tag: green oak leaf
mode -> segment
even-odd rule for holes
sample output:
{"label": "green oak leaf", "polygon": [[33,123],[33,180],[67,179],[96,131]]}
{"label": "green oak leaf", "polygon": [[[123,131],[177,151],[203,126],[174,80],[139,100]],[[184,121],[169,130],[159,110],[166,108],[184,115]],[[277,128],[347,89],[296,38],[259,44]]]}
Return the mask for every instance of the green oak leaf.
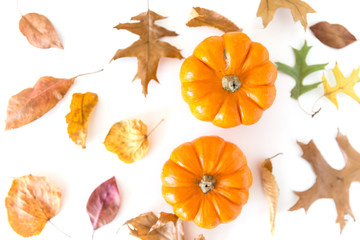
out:
{"label": "green oak leaf", "polygon": [[310,65],[306,64],[306,58],[308,53],[312,46],[308,46],[306,40],[304,44],[300,50],[293,48],[295,56],[296,62],[294,67],[291,67],[285,64],[280,62],[276,62],[277,68],[278,70],[291,76],[296,82],[295,86],[291,92],[291,98],[297,99],[303,94],[315,88],[323,82],[318,82],[313,84],[307,85],[303,85],[303,81],[308,75],[312,73],[320,70],[324,70],[325,66],[329,63]]}

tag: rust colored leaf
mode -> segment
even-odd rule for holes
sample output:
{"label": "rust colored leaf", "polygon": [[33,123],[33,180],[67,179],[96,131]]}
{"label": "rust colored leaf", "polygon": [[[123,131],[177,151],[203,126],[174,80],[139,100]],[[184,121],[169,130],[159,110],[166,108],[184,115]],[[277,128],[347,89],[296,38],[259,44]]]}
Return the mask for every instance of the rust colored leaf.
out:
{"label": "rust colored leaf", "polygon": [[51,48],[58,48],[63,49],[63,47],[58,36],[54,27],[47,17],[44,16],[37,13],[29,13],[21,17],[19,24],[19,28],[21,32],[27,39],[30,44],[38,48],[44,49]]}
{"label": "rust colored leaf", "polygon": [[115,177],[113,177],[103,183],[94,190],[91,195],[88,201],[87,206],[87,211],[94,230],[95,230],[111,222],[116,216],[119,210],[120,206],[120,196],[116,182]]}
{"label": "rust colored leaf", "polygon": [[98,96],[94,93],[88,92],[84,94],[78,93],[73,94],[70,109],[72,110],[66,116],[66,121],[68,124],[68,133],[70,138],[78,145],[82,146],[82,148],[86,148],[86,141],[89,121],[95,106],[98,101]]}
{"label": "rust colored leaf", "polygon": [[291,13],[295,22],[300,21],[306,31],[306,29],[308,24],[306,14],[311,13],[315,13],[315,10],[309,5],[305,2],[301,0],[261,0],[258,10],[257,15],[257,17],[261,17],[263,22],[264,27],[266,27],[273,18],[275,13],[278,8],[287,8],[291,10]]}
{"label": "rust colored leaf", "polygon": [[119,30],[124,29],[140,36],[140,38],[127,48],[118,50],[112,59],[113,60],[124,57],[136,57],[138,61],[138,71],[134,78],[134,80],[138,78],[141,79],[141,83],[143,87],[143,93],[146,97],[148,93],[148,85],[151,80],[159,82],[156,75],[159,62],[161,58],[165,57],[183,59],[180,50],[166,42],[160,40],[158,39],[166,36],[178,36],[175,32],[166,29],[155,24],[155,21],[166,18],[152,11],[148,10],[130,19],[138,22],[132,23],[121,23],[114,27]]}
{"label": "rust colored leaf", "polygon": [[316,37],[324,44],[330,47],[338,49],[343,48],[357,40],[354,35],[349,32],[345,27],[339,24],[331,24],[325,21],[316,24],[310,27],[311,30]]}
{"label": "rust colored leaf", "polygon": [[295,192],[295,194],[299,196],[299,200],[289,209],[292,211],[302,208],[307,212],[312,203],[317,200],[323,198],[330,198],[334,200],[337,211],[337,218],[336,222],[340,224],[341,232],[345,226],[346,222],[345,216],[351,216],[355,221],[349,202],[349,189],[352,182],[360,182],[360,155],[350,144],[347,137],[338,132],[336,140],[343,154],[346,163],[344,168],[340,170],[333,169],[326,161],[321,154],[312,140],[307,144],[305,144],[298,142],[303,151],[302,157],[309,162],[316,175],[316,182],[311,188],[303,192]]}
{"label": "rust colored leaf", "polygon": [[40,234],[46,223],[58,213],[60,209],[60,203],[61,193],[60,189],[48,181],[46,177],[40,177],[29,175],[14,179],[5,201],[8,217],[8,221],[13,230],[20,235],[24,237],[28,237]]}
{"label": "rust colored leaf", "polygon": [[191,11],[189,21],[185,24],[189,27],[197,27],[204,26],[213,27],[218,29],[224,32],[241,31],[243,30],[239,28],[232,22],[232,21],[214,11],[203,8],[197,7],[193,7]]}
{"label": "rust colored leaf", "polygon": [[128,227],[131,235],[143,240],[184,240],[184,236],[183,225],[182,220],[177,217],[176,215],[167,213],[161,212],[159,217],[152,212],[148,212],[140,215],[137,217],[129,220],[125,223]]}
{"label": "rust colored leaf", "polygon": [[270,216],[271,229],[271,233],[274,234],[275,227],[275,223],[276,211],[279,195],[279,188],[275,178],[272,172],[273,166],[272,168],[271,158],[268,158],[262,163],[261,168],[261,173],[262,183],[263,189],[265,193],[269,208]]}

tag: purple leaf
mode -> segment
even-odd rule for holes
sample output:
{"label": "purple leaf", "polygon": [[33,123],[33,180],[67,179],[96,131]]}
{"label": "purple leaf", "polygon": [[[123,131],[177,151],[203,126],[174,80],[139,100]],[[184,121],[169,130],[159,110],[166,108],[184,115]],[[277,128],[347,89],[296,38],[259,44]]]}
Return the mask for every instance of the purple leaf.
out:
{"label": "purple leaf", "polygon": [[113,177],[103,183],[94,190],[91,195],[88,201],[87,206],[87,211],[89,215],[94,231],[95,230],[111,222],[116,216],[119,210],[120,206],[120,196],[116,182],[115,177]]}

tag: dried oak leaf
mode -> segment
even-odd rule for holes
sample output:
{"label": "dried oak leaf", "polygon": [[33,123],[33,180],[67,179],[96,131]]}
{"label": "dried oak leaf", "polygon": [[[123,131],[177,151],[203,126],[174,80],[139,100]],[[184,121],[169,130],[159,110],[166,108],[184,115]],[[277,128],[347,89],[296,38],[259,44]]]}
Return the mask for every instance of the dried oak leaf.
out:
{"label": "dried oak leaf", "polygon": [[24,237],[28,237],[40,234],[46,223],[58,213],[60,209],[60,203],[61,193],[60,189],[48,181],[46,177],[41,177],[29,175],[13,179],[12,185],[5,200],[5,204],[7,211],[9,224],[15,232]]}
{"label": "dried oak leaf", "polygon": [[66,121],[68,124],[67,130],[70,138],[78,145],[82,146],[82,148],[86,148],[86,141],[89,121],[95,106],[98,101],[98,96],[94,93],[88,92],[84,94],[80,93],[73,93],[70,109],[72,110],[66,116]]}
{"label": "dried oak leaf", "polygon": [[270,215],[271,233],[274,234],[275,227],[275,223],[276,211],[279,195],[279,188],[275,178],[272,172],[273,166],[272,168],[271,158],[267,158],[262,164],[261,167],[261,176],[263,189],[265,193],[269,208]]}
{"label": "dried oak leaf", "polygon": [[296,62],[293,68],[285,64],[280,62],[276,62],[277,68],[280,71],[287,74],[293,78],[296,82],[295,87],[291,91],[291,98],[297,99],[303,94],[315,88],[322,83],[321,82],[313,83],[315,84],[305,85],[303,83],[304,79],[310,74],[319,70],[323,70],[328,63],[323,64],[309,65],[306,63],[306,59],[307,55],[311,48],[311,46],[308,46],[306,40],[304,44],[300,50],[293,48],[293,53],[294,51],[295,57]]}
{"label": "dried oak leaf", "polygon": [[324,95],[338,108],[337,94],[341,92],[346,94],[351,97],[359,103],[360,103],[360,98],[356,93],[354,89],[354,87],[360,80],[359,74],[360,68],[353,70],[352,74],[347,78],[346,79],[340,70],[337,63],[332,71],[336,79],[336,86],[332,87],[329,84],[325,76],[325,74],[323,75],[322,80],[324,88]]}
{"label": "dried oak leaf", "polygon": [[121,29],[125,29],[140,36],[140,39],[136,41],[131,45],[124,49],[119,49],[114,56],[111,61],[124,57],[136,57],[138,61],[138,70],[133,80],[139,78],[143,87],[143,94],[146,96],[148,92],[148,85],[151,80],[159,82],[156,75],[159,61],[163,57],[175,58],[182,59],[183,57],[180,52],[180,50],[166,42],[158,40],[161,38],[167,36],[177,36],[177,34],[173,31],[168,30],[155,24],[155,21],[164,19],[166,18],[152,11],[149,10],[131,18],[131,20],[136,20],[136,23],[119,23],[115,28],[119,30]]}
{"label": "dried oak leaf", "polygon": [[21,32],[27,39],[30,44],[38,48],[44,49],[51,48],[58,48],[63,49],[63,47],[58,36],[54,27],[47,17],[37,13],[29,13],[21,17],[19,24],[19,28]]}
{"label": "dried oak leaf", "polygon": [[189,21],[185,24],[189,27],[197,27],[204,26],[213,27],[225,32],[241,31],[243,30],[238,27],[231,21],[230,20],[214,11],[203,8],[197,7],[193,7],[191,11]]}
{"label": "dried oak leaf", "polygon": [[309,5],[305,2],[300,0],[261,0],[257,13],[257,17],[261,17],[263,22],[264,27],[266,27],[273,18],[273,17],[275,13],[278,8],[287,8],[291,10],[291,13],[295,22],[300,21],[306,31],[307,25],[307,21],[306,14],[311,13],[315,13],[315,10]]}
{"label": "dried oak leaf", "polygon": [[352,182],[360,182],[360,155],[350,144],[347,137],[338,132],[336,140],[344,156],[346,163],[344,168],[340,170],[333,169],[325,160],[312,140],[307,144],[298,142],[303,151],[302,158],[309,162],[316,175],[316,182],[311,188],[303,192],[295,192],[295,194],[299,196],[299,200],[289,209],[292,211],[302,208],[304,208],[306,212],[314,201],[323,198],[330,198],[334,200],[336,207],[338,216],[336,222],[340,224],[341,232],[346,224],[345,216],[350,215],[355,221],[349,202],[349,189]]}
{"label": "dried oak leaf", "polygon": [[143,240],[184,240],[183,221],[176,216],[177,215],[161,212],[159,217],[152,212],[148,212],[140,215],[137,217],[129,220],[124,224],[128,226],[131,235]]}
{"label": "dried oak leaf", "polygon": [[339,24],[331,24],[325,21],[322,21],[310,27],[311,30],[318,39],[324,44],[330,47],[339,49],[344,47],[352,43],[357,40],[354,35],[349,32],[345,27]]}
{"label": "dried oak leaf", "polygon": [[108,180],[104,182],[95,189],[90,196],[88,200],[87,207],[87,211],[91,221],[94,231],[99,228],[111,222],[116,216],[119,210],[120,206],[120,196],[116,182],[115,177],[113,177]]}

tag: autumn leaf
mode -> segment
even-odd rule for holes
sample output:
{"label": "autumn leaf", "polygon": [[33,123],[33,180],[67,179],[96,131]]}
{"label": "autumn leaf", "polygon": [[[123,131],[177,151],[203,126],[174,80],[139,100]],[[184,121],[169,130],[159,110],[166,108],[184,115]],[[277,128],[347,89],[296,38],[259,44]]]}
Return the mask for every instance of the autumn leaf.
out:
{"label": "autumn leaf", "polygon": [[159,82],[156,75],[159,62],[161,58],[165,57],[183,59],[180,50],[166,42],[158,40],[161,38],[167,36],[178,36],[175,32],[166,29],[155,24],[155,21],[164,19],[166,18],[152,11],[148,10],[130,19],[138,22],[132,23],[121,23],[114,27],[119,30],[124,29],[140,36],[140,39],[136,41],[131,45],[124,49],[119,49],[114,56],[111,61],[124,57],[136,57],[138,61],[138,70],[133,80],[139,78],[143,87],[143,93],[146,97],[148,93],[148,85],[151,80]]}
{"label": "autumn leaf", "polygon": [[58,214],[60,207],[60,203],[61,193],[60,189],[48,181],[47,177],[40,177],[29,175],[13,179],[12,185],[5,200],[5,204],[7,211],[9,224],[15,232],[24,237],[28,237],[40,234],[42,230],[48,221]]}
{"label": "autumn leaf", "polygon": [[82,148],[86,148],[86,141],[89,121],[95,106],[98,101],[98,96],[94,93],[88,92],[84,94],[78,93],[73,94],[70,109],[72,110],[66,116],[66,121],[68,124],[68,133],[70,138],[78,145],[82,146]]}
{"label": "autumn leaf", "polygon": [[195,27],[204,26],[213,27],[225,32],[242,31],[242,29],[238,28],[232,21],[214,11],[203,8],[197,7],[193,7],[191,11],[189,21],[185,24],[189,27]]}
{"label": "autumn leaf", "polygon": [[300,0],[261,0],[258,10],[257,15],[257,17],[261,17],[263,22],[264,27],[266,27],[273,18],[275,13],[278,8],[287,8],[291,10],[291,13],[295,22],[300,21],[306,31],[306,29],[308,24],[306,14],[311,13],[315,13],[315,10],[305,2]]}
{"label": "autumn leaf", "polygon": [[311,188],[303,192],[295,192],[295,194],[299,196],[299,200],[289,209],[292,211],[302,208],[307,212],[312,203],[321,198],[329,198],[334,200],[337,211],[337,218],[336,222],[340,224],[341,232],[345,226],[346,222],[345,216],[350,215],[354,220],[354,216],[351,209],[349,201],[349,189],[352,182],[360,182],[360,155],[350,144],[347,137],[338,132],[336,140],[343,154],[346,163],[344,168],[340,170],[334,169],[327,163],[312,140],[307,144],[298,142],[298,143],[302,149],[303,153],[302,157],[309,162],[316,175],[316,182]]}
{"label": "autumn leaf", "polygon": [[274,234],[275,227],[275,223],[276,211],[279,195],[279,188],[275,178],[273,174],[272,173],[272,169],[273,169],[271,161],[272,158],[268,158],[262,163],[261,168],[261,176],[263,189],[265,193],[269,208],[270,216],[271,229],[271,233]]}
{"label": "autumn leaf", "polygon": [[63,49],[63,47],[58,36],[54,27],[47,17],[37,13],[29,13],[21,17],[19,24],[19,28],[21,32],[27,39],[30,44],[38,48],[44,49],[51,48],[58,48]]}
{"label": "autumn leaf", "polygon": [[346,94],[351,97],[360,104],[360,98],[356,93],[354,89],[355,84],[360,81],[359,74],[360,67],[357,69],[353,70],[352,74],[347,78],[346,79],[340,70],[337,63],[332,71],[336,80],[336,86],[332,87],[329,84],[325,76],[325,74],[323,75],[322,80],[324,88],[324,95],[338,108],[337,94],[341,92]]}
{"label": "autumn leaf", "polygon": [[161,212],[159,217],[152,212],[148,212],[140,215],[137,217],[129,220],[124,224],[128,226],[131,235],[140,239],[145,240],[184,240],[183,221],[176,216],[177,215]]}
{"label": "autumn leaf", "polygon": [[119,210],[120,206],[120,196],[116,182],[115,177],[113,177],[108,180],[104,182],[93,191],[89,198],[87,205],[87,211],[91,221],[94,231],[99,228],[111,222],[116,216]]}
{"label": "autumn leaf", "polygon": [[294,51],[296,63],[294,67],[291,67],[285,64],[280,62],[276,62],[278,70],[291,76],[296,82],[295,86],[291,92],[291,98],[297,99],[303,94],[311,90],[316,88],[321,82],[316,83],[308,85],[304,85],[303,82],[306,77],[312,73],[321,70],[323,70],[328,63],[323,64],[309,65],[306,62],[306,58],[312,46],[308,46],[306,40],[304,44],[300,50],[293,48],[293,53]]}
{"label": "autumn leaf", "polygon": [[354,35],[349,32],[345,27],[339,24],[331,24],[325,21],[316,24],[310,27],[311,30],[318,39],[324,44],[330,47],[339,49],[344,47],[352,43],[357,40]]}
{"label": "autumn leaf", "polygon": [[198,236],[193,240],[205,240],[205,237],[201,234]]}

